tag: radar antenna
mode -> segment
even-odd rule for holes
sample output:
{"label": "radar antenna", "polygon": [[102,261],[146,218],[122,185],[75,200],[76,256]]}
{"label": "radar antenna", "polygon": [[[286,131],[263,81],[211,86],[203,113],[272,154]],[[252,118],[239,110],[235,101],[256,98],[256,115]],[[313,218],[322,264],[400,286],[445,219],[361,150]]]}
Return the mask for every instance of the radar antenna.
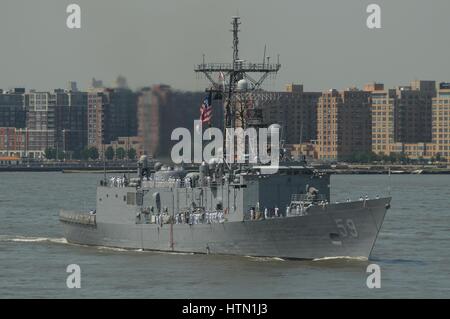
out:
{"label": "radar antenna", "polygon": [[[230,128],[238,126],[246,126],[248,118],[242,118],[242,114],[247,117],[248,112],[242,112],[242,107],[247,107],[236,95],[244,93],[248,97],[251,92],[259,89],[267,77],[271,74],[276,74],[279,70],[281,66],[278,59],[277,63],[269,63],[269,58],[261,63],[252,63],[239,59],[239,27],[241,23],[239,15],[232,18],[233,50],[233,56],[232,63],[207,63],[203,60],[202,64],[196,66],[195,73],[202,73],[211,83],[211,87],[206,90],[218,93],[222,98],[225,110],[225,119],[224,128]],[[224,85],[215,80],[214,73],[221,74]],[[238,82],[245,79],[248,85],[239,89]],[[238,120],[236,116],[237,111],[241,116]],[[238,105],[241,105],[241,110],[238,110]],[[266,53],[266,48],[264,51],[264,60]],[[252,124],[257,124],[257,120]]]}

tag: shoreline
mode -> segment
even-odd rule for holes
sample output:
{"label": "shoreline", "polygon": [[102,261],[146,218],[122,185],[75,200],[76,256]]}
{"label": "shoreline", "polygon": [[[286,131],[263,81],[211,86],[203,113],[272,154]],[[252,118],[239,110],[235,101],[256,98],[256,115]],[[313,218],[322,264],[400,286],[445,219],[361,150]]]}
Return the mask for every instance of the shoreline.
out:
{"label": "shoreline", "polygon": [[123,173],[136,172],[136,165],[107,165],[106,168],[102,165],[92,165],[87,166],[83,165],[58,165],[54,164],[52,165],[24,165],[4,166],[0,166],[0,173],[3,172],[50,172],[73,173],[102,173],[106,170],[107,173],[117,173],[121,172]]}
{"label": "shoreline", "polygon": [[[102,173],[106,170],[107,173],[132,173],[136,172],[136,165],[124,165],[108,165],[105,167],[96,165],[92,166],[76,165],[48,165],[32,166],[26,165],[0,166],[0,173],[5,172],[50,172],[73,173]],[[314,168],[324,172],[332,174],[355,175],[388,175],[389,171],[389,167],[382,167],[373,168],[369,166],[365,167],[329,168],[331,167],[312,166]],[[450,168],[423,167],[411,166],[391,166],[390,173],[393,175],[450,175]],[[192,172],[192,167],[186,169]]]}

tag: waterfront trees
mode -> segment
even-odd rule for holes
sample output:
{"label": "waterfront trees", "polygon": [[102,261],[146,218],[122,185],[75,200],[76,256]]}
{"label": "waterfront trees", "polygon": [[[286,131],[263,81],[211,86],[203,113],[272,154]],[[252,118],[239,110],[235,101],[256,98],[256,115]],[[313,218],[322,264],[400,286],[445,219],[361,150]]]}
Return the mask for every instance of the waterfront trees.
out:
{"label": "waterfront trees", "polygon": [[55,159],[56,159],[56,149],[50,147],[45,149],[44,154],[45,158],[50,160]]}
{"label": "waterfront trees", "polygon": [[81,152],[81,159],[86,160],[92,159],[93,160],[97,160],[99,157],[99,153],[97,148],[96,147],[92,147],[88,148],[86,146]]}
{"label": "waterfront trees", "polygon": [[128,159],[133,160],[136,158],[136,150],[134,148],[130,148],[127,153],[127,155]]}
{"label": "waterfront trees", "polygon": [[115,153],[113,147],[109,146],[106,150],[105,152],[105,156],[107,160],[112,160],[114,157]]}
{"label": "waterfront trees", "polygon": [[89,155],[89,158],[93,160],[97,160],[99,157],[99,153],[97,148],[95,147],[90,147],[88,151]]}
{"label": "waterfront trees", "polygon": [[123,160],[125,157],[126,153],[124,149],[125,148],[120,147],[116,149],[116,158],[120,160]]}

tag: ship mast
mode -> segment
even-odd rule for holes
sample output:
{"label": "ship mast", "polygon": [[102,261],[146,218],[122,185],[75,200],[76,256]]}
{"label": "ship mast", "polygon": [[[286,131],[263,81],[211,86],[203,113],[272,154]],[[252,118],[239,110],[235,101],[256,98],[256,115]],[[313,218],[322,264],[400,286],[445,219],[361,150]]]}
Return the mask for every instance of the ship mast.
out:
{"label": "ship mast", "polygon": [[[201,73],[211,82],[211,86],[206,90],[210,92],[214,92],[222,97],[223,104],[225,109],[225,119],[224,128],[232,128],[238,126],[246,126],[247,122],[247,112],[239,112],[241,116],[239,123],[236,123],[236,115],[238,111],[238,106],[246,107],[238,96],[250,96],[252,91],[258,90],[269,75],[277,73],[281,66],[278,59],[277,63],[269,63],[269,58],[261,63],[252,63],[239,59],[239,27],[241,23],[239,15],[232,18],[233,50],[233,57],[231,63],[205,63],[205,61],[194,69],[196,73]],[[223,84],[215,80],[215,75],[222,75]],[[241,88],[238,84],[243,79],[247,80]]]}

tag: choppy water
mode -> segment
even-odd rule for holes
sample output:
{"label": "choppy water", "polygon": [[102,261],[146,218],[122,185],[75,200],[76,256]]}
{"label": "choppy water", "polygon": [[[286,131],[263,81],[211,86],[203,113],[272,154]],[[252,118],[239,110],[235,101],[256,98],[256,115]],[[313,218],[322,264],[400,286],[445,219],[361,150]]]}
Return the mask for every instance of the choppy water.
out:
{"label": "choppy water", "polygon": [[[95,185],[99,175],[89,174],[34,173],[0,173],[0,298],[39,298],[82,298],[86,297],[111,298],[337,298],[349,297],[364,298],[424,297],[439,298],[450,297],[450,176],[393,175],[391,179],[393,200],[370,261],[351,259],[326,259],[314,261],[286,261],[275,258],[234,257],[159,253],[70,245],[65,241],[58,220],[58,209],[89,209],[95,205]],[[332,199],[358,198],[362,194],[386,194],[388,176],[332,176]],[[366,266],[375,262],[381,266],[381,289],[368,289],[366,285]],[[66,266],[77,263],[81,268],[81,289],[67,289],[66,284]]]}

